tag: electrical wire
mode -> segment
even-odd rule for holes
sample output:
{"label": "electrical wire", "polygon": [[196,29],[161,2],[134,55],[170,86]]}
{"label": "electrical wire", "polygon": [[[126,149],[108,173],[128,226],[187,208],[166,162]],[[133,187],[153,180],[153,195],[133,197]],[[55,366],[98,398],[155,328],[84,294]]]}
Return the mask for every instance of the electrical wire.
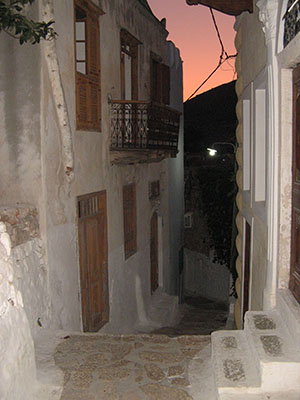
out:
{"label": "electrical wire", "polygon": [[210,11],[213,22],[221,48],[221,53],[220,53],[218,65],[215,68],[208,76],[199,86],[188,98],[187,101],[191,99],[202,87],[214,74],[225,62],[237,56],[237,54],[232,55],[228,55],[228,54],[225,49],[224,46],[216,21],[212,8],[210,8]]}

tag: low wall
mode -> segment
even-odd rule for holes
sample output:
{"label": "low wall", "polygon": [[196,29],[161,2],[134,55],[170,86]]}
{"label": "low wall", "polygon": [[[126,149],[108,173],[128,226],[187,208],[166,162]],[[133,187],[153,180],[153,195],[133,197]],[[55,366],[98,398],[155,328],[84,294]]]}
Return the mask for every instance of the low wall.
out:
{"label": "low wall", "polygon": [[229,302],[230,278],[230,273],[227,267],[216,263],[213,263],[211,258],[210,258],[205,255],[185,248],[184,251],[184,291],[210,299],[221,301],[225,303]]}
{"label": "low wall", "polygon": [[13,270],[15,289],[21,293],[32,336],[35,337],[41,328],[41,324],[45,328],[50,318],[50,302],[48,297],[47,270],[44,264],[44,252],[39,234],[39,226],[37,210],[33,207],[28,205],[20,205],[16,207],[0,207],[0,220],[4,225],[11,242],[11,252],[10,257]]}
{"label": "low wall", "polygon": [[0,339],[0,398],[3,400],[32,400],[36,384],[36,368],[34,356],[34,346],[27,316],[24,309],[23,299],[21,292],[17,289],[13,265],[12,254],[12,243],[4,222],[0,222]]}

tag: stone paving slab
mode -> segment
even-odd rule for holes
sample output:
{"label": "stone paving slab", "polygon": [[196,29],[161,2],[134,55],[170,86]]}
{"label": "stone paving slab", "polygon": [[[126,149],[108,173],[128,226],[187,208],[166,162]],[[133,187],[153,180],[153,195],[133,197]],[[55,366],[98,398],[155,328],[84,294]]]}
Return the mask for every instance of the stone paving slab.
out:
{"label": "stone paving slab", "polygon": [[56,348],[54,358],[56,366],[63,371],[64,383],[61,400],[185,400],[195,399],[191,395],[191,385],[189,374],[189,367],[192,361],[198,360],[199,365],[204,363],[197,355],[210,344],[210,336],[182,336],[171,338],[167,336],[146,334],[125,336],[117,336],[94,334],[80,334],[76,335],[67,335]]}

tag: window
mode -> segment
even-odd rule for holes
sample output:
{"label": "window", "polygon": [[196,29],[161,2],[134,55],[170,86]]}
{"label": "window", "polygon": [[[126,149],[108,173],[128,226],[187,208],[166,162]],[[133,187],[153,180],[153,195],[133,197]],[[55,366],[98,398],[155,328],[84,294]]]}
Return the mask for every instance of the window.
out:
{"label": "window", "polygon": [[149,183],[149,199],[151,200],[155,200],[159,199],[160,195],[160,182],[161,181],[157,180]]}
{"label": "window", "polygon": [[170,103],[170,68],[166,65],[160,62],[158,56],[152,55],[151,72],[151,99],[152,101],[167,105]]}
{"label": "window", "polygon": [[193,212],[188,212],[184,214],[184,228],[192,228],[193,224]]}
{"label": "window", "polygon": [[120,57],[121,71],[121,96],[122,100],[138,100],[138,45],[142,43],[140,42],[125,30],[122,28],[120,35],[121,53]]}
{"label": "window", "polygon": [[132,255],[137,251],[137,239],[136,206],[136,185],[133,183],[128,185],[123,186],[123,208],[124,230],[124,241],[125,255],[125,259],[129,258]]}
{"label": "window", "polygon": [[76,67],[76,115],[77,129],[100,131],[101,125],[101,103],[100,80],[100,53],[99,30],[99,25],[98,18],[103,12],[91,2],[87,0],[75,0],[75,45]]}

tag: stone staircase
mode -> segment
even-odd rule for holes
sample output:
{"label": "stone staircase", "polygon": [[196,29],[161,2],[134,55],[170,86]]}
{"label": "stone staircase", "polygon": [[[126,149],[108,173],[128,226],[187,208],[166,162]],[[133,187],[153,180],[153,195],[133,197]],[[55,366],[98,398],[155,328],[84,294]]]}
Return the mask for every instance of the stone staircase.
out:
{"label": "stone staircase", "polygon": [[212,333],[212,358],[217,390],[217,398],[221,400],[258,400],[271,399],[300,400],[300,355],[299,336],[295,336],[286,321],[281,318],[281,310],[256,312],[252,311],[246,313],[244,330],[236,331],[219,331]]}

